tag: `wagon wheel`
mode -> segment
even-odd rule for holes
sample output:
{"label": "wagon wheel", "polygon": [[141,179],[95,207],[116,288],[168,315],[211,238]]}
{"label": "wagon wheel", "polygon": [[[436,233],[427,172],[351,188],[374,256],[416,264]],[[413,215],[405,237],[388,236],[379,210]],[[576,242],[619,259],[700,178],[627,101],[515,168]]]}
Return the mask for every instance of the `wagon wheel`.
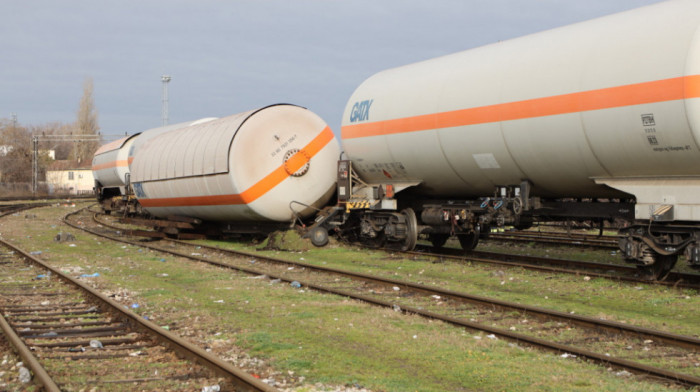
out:
{"label": "wagon wheel", "polygon": [[665,255],[655,254],[653,263],[646,265],[641,265],[637,268],[645,275],[649,276],[653,279],[660,281],[662,281],[666,279],[675,265],[678,259],[678,255]]}
{"label": "wagon wheel", "polygon": [[448,239],[449,238],[449,234],[439,233],[434,233],[429,235],[429,240],[432,244],[432,245],[435,249],[439,249],[443,247]]}
{"label": "wagon wheel", "polygon": [[457,235],[458,239],[463,250],[468,252],[472,250],[477,246],[479,239],[480,233],[478,229],[475,229],[472,233],[468,234],[461,234]]}
{"label": "wagon wheel", "polygon": [[308,235],[313,245],[317,247],[322,247],[328,244],[329,241],[328,230],[322,226],[318,226],[312,229],[311,229]]}
{"label": "wagon wheel", "polygon": [[406,238],[401,248],[402,251],[410,251],[414,249],[417,243],[418,235],[418,230],[417,219],[415,213],[412,209],[408,208],[401,211],[401,214],[405,217],[406,223]]}

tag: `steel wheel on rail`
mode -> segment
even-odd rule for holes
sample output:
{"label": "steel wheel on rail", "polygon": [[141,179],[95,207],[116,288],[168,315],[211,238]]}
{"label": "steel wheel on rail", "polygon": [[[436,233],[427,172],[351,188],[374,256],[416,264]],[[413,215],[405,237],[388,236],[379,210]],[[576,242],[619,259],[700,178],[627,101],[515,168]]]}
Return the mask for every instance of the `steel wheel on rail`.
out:
{"label": "steel wheel on rail", "polygon": [[429,234],[429,240],[435,249],[439,249],[443,247],[448,239],[450,238],[449,234],[439,233],[432,233],[434,234]]}
{"label": "steel wheel on rail", "polygon": [[650,276],[650,278],[660,281],[662,281],[666,279],[675,265],[678,259],[678,255],[663,255],[656,253],[653,254],[654,262],[647,265],[639,265],[638,268],[644,275]]}
{"label": "steel wheel on rail", "polygon": [[405,217],[406,231],[406,238],[401,248],[402,251],[410,251],[414,249],[417,243],[418,235],[418,231],[417,218],[415,213],[412,209],[408,208],[401,211],[401,214]]}
{"label": "steel wheel on rail", "polygon": [[479,230],[475,229],[472,233],[468,234],[461,234],[457,235],[458,239],[463,250],[468,252],[474,249],[477,245],[479,240],[480,234]]}

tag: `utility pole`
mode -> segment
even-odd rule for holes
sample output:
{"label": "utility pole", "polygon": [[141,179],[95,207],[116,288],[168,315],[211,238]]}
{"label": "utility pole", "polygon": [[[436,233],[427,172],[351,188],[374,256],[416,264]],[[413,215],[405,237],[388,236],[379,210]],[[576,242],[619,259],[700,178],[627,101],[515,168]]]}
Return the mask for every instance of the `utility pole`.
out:
{"label": "utility pole", "polygon": [[168,83],[172,80],[171,76],[167,75],[162,75],[162,84],[163,88],[162,93],[162,125],[164,126],[168,125],[168,119],[169,115],[168,110]]}
{"label": "utility pole", "polygon": [[38,188],[38,144],[39,136],[33,136],[32,139],[33,152],[32,169],[32,194],[36,195]]}

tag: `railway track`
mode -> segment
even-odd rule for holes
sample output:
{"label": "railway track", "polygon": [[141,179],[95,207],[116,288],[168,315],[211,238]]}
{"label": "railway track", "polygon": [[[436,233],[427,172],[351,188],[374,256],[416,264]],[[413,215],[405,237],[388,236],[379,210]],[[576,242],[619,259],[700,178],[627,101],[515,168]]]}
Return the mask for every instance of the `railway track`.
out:
{"label": "railway track", "polygon": [[511,233],[535,236],[541,236],[557,238],[567,238],[576,239],[584,241],[597,239],[601,240],[616,241],[620,237],[616,234],[614,235],[606,234],[593,234],[585,232],[576,231],[570,230],[565,232],[561,231],[543,230],[512,230],[508,232]]}
{"label": "railway track", "polygon": [[36,196],[32,195],[21,196],[5,197],[0,197],[0,202],[12,202],[16,201],[39,200],[68,200],[66,199],[75,200],[79,199],[83,200],[87,199],[90,200],[94,200],[95,196],[92,192],[88,194],[74,195],[65,195],[61,196],[59,195],[55,195],[51,196],[47,195]]}
{"label": "railway track", "polygon": [[0,239],[0,326],[8,341],[33,373],[35,382],[47,391],[76,391],[97,387],[112,390],[200,390],[205,386],[218,386],[222,390],[251,391],[274,391],[275,389],[186,341],[131,312],[123,306],[18,248]]}
{"label": "railway track", "polygon": [[[347,297],[404,312],[439,320],[469,329],[483,331],[488,337],[509,339],[519,343],[545,348],[564,356],[574,356],[599,362],[603,364],[689,386],[700,386],[700,369],[692,366],[700,361],[700,339],[639,327],[488,298],[406,281],[324,267],[312,264],[266,257],[248,253],[196,245],[197,256],[192,256],[194,245],[179,241],[163,240],[146,244],[125,238],[123,228],[113,227],[95,218],[94,228],[90,228],[67,222],[75,227],[112,239],[233,270],[288,283],[297,288],[306,288]],[[83,215],[82,222],[90,221]]]}
{"label": "railway track", "polygon": [[34,208],[47,206],[55,203],[51,203],[45,202],[47,203],[28,203],[14,204],[0,205],[0,217],[11,215],[16,213]]}
{"label": "railway track", "polygon": [[418,245],[415,251],[407,252],[400,252],[410,255],[452,259],[457,261],[486,263],[548,272],[580,275],[584,274],[588,276],[634,283],[641,283],[680,288],[700,289],[700,274],[672,272],[662,281],[656,280],[651,276],[642,274],[638,268],[625,265],[554,258],[480,251],[472,251],[467,254],[461,249],[449,248],[442,248],[437,250],[431,246],[423,245]]}
{"label": "railway track", "polygon": [[493,232],[489,233],[488,239],[500,241],[509,241],[532,242],[581,247],[593,247],[605,249],[618,249],[618,238],[611,236],[600,236],[581,234],[572,234],[552,232],[511,231],[505,232]]}

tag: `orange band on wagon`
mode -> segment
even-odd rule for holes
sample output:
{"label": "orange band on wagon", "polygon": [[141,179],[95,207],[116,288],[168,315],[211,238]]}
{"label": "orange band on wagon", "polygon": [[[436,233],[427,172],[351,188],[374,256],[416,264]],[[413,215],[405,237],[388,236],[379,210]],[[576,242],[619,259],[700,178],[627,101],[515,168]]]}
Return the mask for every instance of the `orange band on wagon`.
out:
{"label": "orange band on wagon", "polygon": [[700,75],[688,76],[581,92],[485,106],[416,116],[343,126],[341,130],[342,138],[346,139],[405,133],[427,130],[499,122],[604,109],[700,97]]}
{"label": "orange band on wagon", "polygon": [[138,199],[142,206],[147,207],[167,207],[200,206],[230,205],[245,204],[251,203],[273,189],[283,181],[290,176],[289,172],[293,173],[301,169],[314,156],[319,152],[334,139],[334,134],[328,126],[309,143],[276,169],[252,186],[240,194],[182,197],[150,199]]}
{"label": "orange band on wagon", "polygon": [[121,167],[128,167],[129,165],[129,161],[125,160],[116,160],[118,161],[114,161],[103,163],[104,164],[93,165],[91,169],[94,171],[96,171],[110,168]]}

